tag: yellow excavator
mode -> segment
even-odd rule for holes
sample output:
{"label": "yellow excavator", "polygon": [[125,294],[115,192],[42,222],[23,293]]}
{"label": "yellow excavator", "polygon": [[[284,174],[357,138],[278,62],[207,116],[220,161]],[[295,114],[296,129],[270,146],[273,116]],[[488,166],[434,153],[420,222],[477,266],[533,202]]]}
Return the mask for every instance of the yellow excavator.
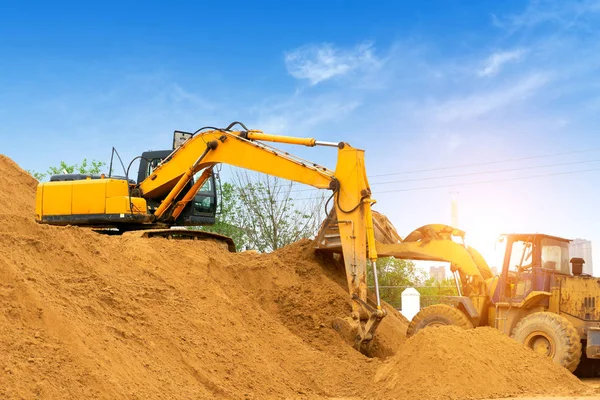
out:
{"label": "yellow excavator", "polygon": [[[242,123],[236,122],[223,129],[208,127],[192,133],[175,131],[172,151],[147,152],[138,157],[140,161],[137,181],[131,180],[127,169],[124,177],[76,175],[70,174],[54,176],[51,181],[38,185],[36,199],[36,221],[45,224],[86,226],[105,229],[112,233],[141,232],[143,236],[186,236],[225,240],[231,249],[233,245],[230,239],[206,232],[171,228],[177,226],[206,225],[214,222],[217,199],[212,171],[216,164],[222,163],[263,173],[331,191],[332,210],[323,226],[318,248],[343,254],[348,287],[352,300],[352,314],[347,320],[355,334],[355,347],[363,352],[367,351],[377,327],[386,313],[382,307],[376,279],[375,296],[367,296],[367,271],[368,259],[375,272],[380,244],[391,246],[399,240],[399,236],[386,218],[377,214],[373,219],[371,191],[365,170],[364,151],[354,148],[345,142],[335,143],[319,141],[311,138],[300,138],[267,134],[257,130],[249,130]],[[273,142],[307,146],[328,146],[337,148],[337,164],[334,171],[270,146],[267,142]]]}
{"label": "yellow excavator", "polygon": [[[600,371],[600,284],[600,279],[582,273],[583,258],[569,258],[569,239],[542,234],[509,234],[500,236],[499,245],[504,249],[501,273],[495,275],[479,252],[465,244],[465,232],[445,225],[427,225],[414,231],[399,244],[391,246],[394,256],[401,259],[436,261],[448,262],[455,279],[458,296],[447,297],[450,304],[438,304],[423,308],[413,317],[406,334],[411,337],[423,328],[445,325],[452,325],[467,329],[480,326],[492,326],[538,353],[549,357],[572,372],[579,366],[578,375],[592,375]],[[381,245],[378,250],[385,252],[389,245]]]}

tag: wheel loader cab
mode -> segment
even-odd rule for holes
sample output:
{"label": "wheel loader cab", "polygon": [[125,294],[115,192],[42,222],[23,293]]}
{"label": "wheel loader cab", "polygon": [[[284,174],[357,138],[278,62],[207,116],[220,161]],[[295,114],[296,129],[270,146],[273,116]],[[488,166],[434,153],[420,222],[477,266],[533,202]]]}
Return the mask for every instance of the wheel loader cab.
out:
{"label": "wheel loader cab", "polygon": [[[187,226],[200,225],[213,225],[215,221],[217,206],[216,181],[214,175],[210,176],[194,197],[193,201],[189,203],[175,222],[179,225]],[[144,181],[164,159],[172,153],[172,150],[161,150],[157,151],[150,151],[142,153],[140,161],[137,180],[138,184]],[[159,201],[154,201],[148,200],[148,206],[151,211],[156,209],[160,203]],[[184,191],[186,191],[192,186],[201,173],[197,173]]]}
{"label": "wheel loader cab", "polygon": [[569,240],[542,234],[510,234],[504,236],[505,240],[503,241],[505,246],[504,261],[500,279],[493,297],[494,302],[503,302],[518,303],[522,301],[533,291],[549,292],[554,274],[570,275],[569,256]]}

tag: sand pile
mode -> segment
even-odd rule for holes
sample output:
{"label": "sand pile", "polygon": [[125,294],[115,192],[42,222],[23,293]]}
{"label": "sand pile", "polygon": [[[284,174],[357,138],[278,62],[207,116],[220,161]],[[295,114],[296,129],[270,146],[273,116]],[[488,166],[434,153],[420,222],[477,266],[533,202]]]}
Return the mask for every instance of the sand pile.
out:
{"label": "sand pile", "polygon": [[[315,254],[313,241],[303,240],[286,247],[272,254],[239,254],[227,268],[236,272],[242,282],[246,282],[249,295],[259,303],[262,309],[277,319],[293,333],[319,350],[327,350],[337,354],[356,352],[349,346],[340,346],[340,335],[331,328],[331,322],[337,318],[350,315],[351,307],[343,264],[337,263],[330,257]],[[370,353],[372,357],[387,357],[394,354],[399,346],[406,340],[405,333],[408,322],[398,311],[385,304],[388,315],[382,322],[377,331],[377,336]]]}
{"label": "sand pile", "polygon": [[[369,359],[350,348],[331,327],[332,319],[347,315],[349,306],[343,269],[336,261],[313,254],[311,242],[303,241],[271,254],[230,254],[214,243],[102,236],[83,228],[40,226],[33,221],[35,181],[8,159],[0,156],[0,209],[5,211],[0,216],[0,398],[190,399],[207,398],[325,398],[338,397],[418,399],[425,388],[442,387],[453,391],[457,373],[450,371],[451,360],[442,365],[431,359],[432,352],[453,352],[432,347],[444,344],[420,333],[403,345],[406,321],[392,310],[379,329],[373,352],[378,356],[393,356],[400,345],[400,352],[384,365],[379,358]],[[510,368],[496,382],[510,382],[505,391],[498,386],[492,394],[511,394],[519,384],[523,394],[577,389],[572,376],[527,352],[520,359],[503,367]],[[499,374],[499,367],[479,361],[476,349],[492,345],[473,336],[467,356],[459,364],[463,370],[473,362],[481,369],[489,368]],[[519,379],[520,373],[543,364],[547,387],[529,383],[529,374]],[[469,395],[480,398],[492,392],[477,381]],[[498,334],[499,344],[494,349],[498,354],[516,345]],[[448,330],[444,341],[458,343],[464,333]],[[429,377],[421,371],[435,371]]]}
{"label": "sand pile", "polygon": [[9,158],[0,153],[0,188],[2,188],[1,198],[3,207],[0,213],[32,217],[35,209],[35,189],[37,185],[37,181]]}
{"label": "sand pile", "polygon": [[548,359],[538,355],[493,328],[484,327],[470,330],[464,330],[450,326],[423,330],[405,342],[396,355],[377,371],[375,381],[381,386],[379,394],[415,399],[475,399],[540,394],[566,395],[582,390],[581,382],[565,369],[555,364]]}
{"label": "sand pile", "polygon": [[[348,347],[331,327],[331,317],[347,315],[347,294],[337,281],[344,281],[337,264],[314,257],[308,242],[302,242],[280,252],[268,255],[230,254],[212,243],[100,236],[84,228],[39,226],[33,220],[35,187],[31,177],[4,157],[0,172],[7,190],[0,193],[0,208],[9,212],[0,216],[0,392],[0,398],[164,398],[323,397],[356,395],[372,382],[374,371],[371,360]],[[377,347],[380,354],[391,354],[403,340],[405,320],[389,318]]]}

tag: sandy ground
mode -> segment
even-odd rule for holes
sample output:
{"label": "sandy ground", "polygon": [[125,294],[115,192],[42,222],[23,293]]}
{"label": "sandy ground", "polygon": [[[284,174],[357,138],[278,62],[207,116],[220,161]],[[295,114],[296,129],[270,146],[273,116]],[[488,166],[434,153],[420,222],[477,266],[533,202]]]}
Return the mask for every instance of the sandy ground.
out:
{"label": "sandy ground", "polygon": [[[595,396],[568,396],[550,397],[546,396],[532,397],[514,397],[499,399],[495,400],[511,400],[515,399],[524,400],[537,400],[542,399],[565,400],[579,400],[600,399],[600,394]],[[584,378],[580,380],[585,384],[591,388],[596,390],[600,390],[600,378]]]}
{"label": "sandy ground", "polygon": [[351,310],[344,269],[334,258],[315,255],[313,243],[305,240],[269,254],[229,253],[216,243],[102,236],[84,228],[37,225],[34,220],[36,181],[7,157],[0,157],[0,342],[0,399],[201,399],[348,399],[461,400],[540,395],[553,396],[589,396],[600,393],[599,380],[582,383],[573,375],[490,328],[462,331],[449,327],[423,331],[407,340],[405,336],[407,321],[390,308],[377,331],[370,359],[352,349],[333,327],[340,317],[349,315]]}

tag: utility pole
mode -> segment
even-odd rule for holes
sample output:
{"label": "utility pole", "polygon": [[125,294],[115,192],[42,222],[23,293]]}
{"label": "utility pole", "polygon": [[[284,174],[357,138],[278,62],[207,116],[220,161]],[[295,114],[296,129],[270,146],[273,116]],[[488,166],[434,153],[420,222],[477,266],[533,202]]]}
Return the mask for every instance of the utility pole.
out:
{"label": "utility pole", "polygon": [[458,196],[459,192],[452,191],[450,192],[451,200],[451,226],[455,228],[458,228]]}

